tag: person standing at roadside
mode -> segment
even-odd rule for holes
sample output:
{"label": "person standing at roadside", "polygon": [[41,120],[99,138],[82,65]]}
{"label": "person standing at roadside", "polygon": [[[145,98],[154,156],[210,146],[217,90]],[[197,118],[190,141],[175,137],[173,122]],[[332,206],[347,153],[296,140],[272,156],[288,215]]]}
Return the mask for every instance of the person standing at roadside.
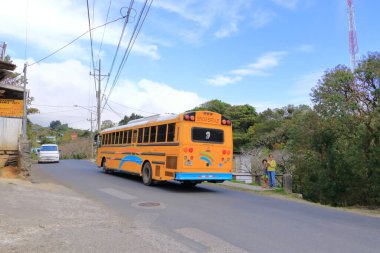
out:
{"label": "person standing at roadside", "polygon": [[275,179],[276,173],[276,162],[273,158],[273,155],[271,154],[269,154],[269,161],[267,163],[268,169],[269,183],[269,187],[272,188],[276,188],[276,177]]}
{"label": "person standing at roadside", "polygon": [[262,178],[263,184],[262,182],[263,188],[268,188],[268,168],[267,161],[268,160],[264,159],[262,161],[262,167],[261,165],[262,173]]}

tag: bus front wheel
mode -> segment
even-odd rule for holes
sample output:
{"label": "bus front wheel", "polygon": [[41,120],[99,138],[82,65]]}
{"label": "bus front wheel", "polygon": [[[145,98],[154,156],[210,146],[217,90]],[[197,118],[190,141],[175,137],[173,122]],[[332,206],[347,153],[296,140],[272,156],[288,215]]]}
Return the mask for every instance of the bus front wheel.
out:
{"label": "bus front wheel", "polygon": [[151,166],[149,162],[148,162],[143,165],[142,174],[143,183],[148,186],[151,186],[153,184],[152,175],[152,171]]}

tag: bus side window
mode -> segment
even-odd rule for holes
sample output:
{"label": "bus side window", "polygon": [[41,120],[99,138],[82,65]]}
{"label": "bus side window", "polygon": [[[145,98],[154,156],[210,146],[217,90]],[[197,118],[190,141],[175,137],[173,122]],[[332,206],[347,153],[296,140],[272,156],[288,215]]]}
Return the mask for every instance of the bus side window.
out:
{"label": "bus side window", "polygon": [[150,130],[150,143],[152,143],[156,142],[156,131],[157,127],[156,126],[152,126]]}
{"label": "bus side window", "polygon": [[110,134],[107,134],[107,143],[105,144],[110,145],[110,138],[111,138]]}
{"label": "bus side window", "polygon": [[138,143],[142,143],[143,137],[143,128],[139,128],[138,131]]}
{"label": "bus side window", "polygon": [[126,131],[124,131],[122,144],[126,144],[127,142],[128,132]]}
{"label": "bus side window", "polygon": [[114,144],[118,144],[119,142],[119,132],[116,132],[115,135],[115,139]]}
{"label": "bus side window", "polygon": [[166,140],[167,125],[166,124],[164,125],[159,125],[158,127],[157,138],[157,142],[165,142]]}
{"label": "bus side window", "polygon": [[130,144],[131,144],[132,140],[132,130],[128,130],[128,136],[127,143]]}
{"label": "bus side window", "polygon": [[145,127],[144,130],[143,141],[144,143],[148,143],[149,141],[149,127]]}
{"label": "bus side window", "polygon": [[116,144],[116,132],[113,132],[112,135],[112,144]]}
{"label": "bus side window", "polygon": [[137,139],[137,130],[133,130],[133,132],[132,143],[136,143]]}
{"label": "bus side window", "polygon": [[167,142],[172,142],[174,141],[175,127],[175,123],[170,123],[172,124],[168,124],[168,129]]}

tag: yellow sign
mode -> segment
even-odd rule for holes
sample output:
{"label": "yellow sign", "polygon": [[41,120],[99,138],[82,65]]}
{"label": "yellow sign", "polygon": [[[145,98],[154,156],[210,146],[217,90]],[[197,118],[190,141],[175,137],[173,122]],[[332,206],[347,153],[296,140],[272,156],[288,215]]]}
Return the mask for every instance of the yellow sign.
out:
{"label": "yellow sign", "polygon": [[220,114],[209,112],[196,112],[196,122],[199,122],[213,124],[221,124],[221,118]]}
{"label": "yellow sign", "polygon": [[0,99],[0,116],[7,117],[22,117],[23,115],[23,100],[9,99]]}

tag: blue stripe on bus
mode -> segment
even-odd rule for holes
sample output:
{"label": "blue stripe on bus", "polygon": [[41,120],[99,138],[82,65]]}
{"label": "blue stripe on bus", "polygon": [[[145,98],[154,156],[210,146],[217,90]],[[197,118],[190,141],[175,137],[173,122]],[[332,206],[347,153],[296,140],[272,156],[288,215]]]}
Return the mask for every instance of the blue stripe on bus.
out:
{"label": "blue stripe on bus", "polygon": [[204,156],[200,156],[202,157],[200,159],[205,161],[210,165],[212,165],[212,163],[210,159]]}
{"label": "blue stripe on bus", "polygon": [[137,164],[140,165],[142,164],[142,159],[140,157],[132,155],[128,155],[130,156],[124,156],[126,157],[122,158],[118,168],[118,170],[120,170],[122,166],[125,162],[132,162]]}
{"label": "blue stripe on bus", "polygon": [[203,181],[218,180],[232,180],[232,173],[176,173],[175,180],[199,180]]}

